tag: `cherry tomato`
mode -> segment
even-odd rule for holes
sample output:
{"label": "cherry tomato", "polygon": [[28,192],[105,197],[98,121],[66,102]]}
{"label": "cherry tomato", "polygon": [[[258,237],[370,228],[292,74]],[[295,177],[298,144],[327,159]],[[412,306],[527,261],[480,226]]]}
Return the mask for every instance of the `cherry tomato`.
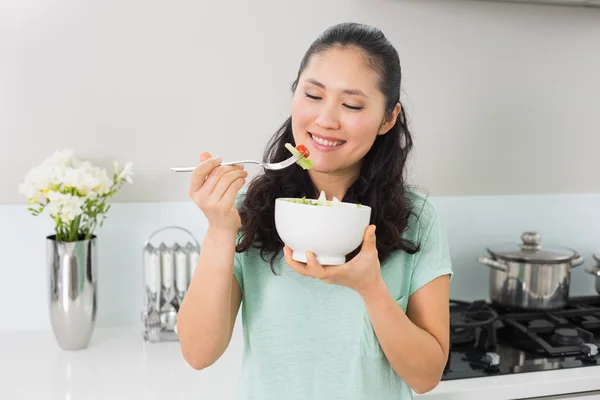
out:
{"label": "cherry tomato", "polygon": [[297,144],[296,148],[299,152],[303,154],[303,157],[308,158],[310,154],[310,153],[306,147],[306,146],[303,145],[302,144],[298,145]]}

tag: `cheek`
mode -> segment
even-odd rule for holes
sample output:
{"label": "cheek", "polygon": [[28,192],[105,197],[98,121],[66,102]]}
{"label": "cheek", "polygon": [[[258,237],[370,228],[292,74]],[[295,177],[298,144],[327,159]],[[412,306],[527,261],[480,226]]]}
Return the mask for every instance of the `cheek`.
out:
{"label": "cheek", "polygon": [[314,120],[314,113],[311,107],[302,98],[294,96],[291,107],[291,112],[292,120],[294,125],[299,127],[304,126]]}
{"label": "cheek", "polygon": [[345,122],[344,126],[347,133],[352,139],[356,139],[368,141],[373,141],[378,132],[380,125],[380,120],[371,116],[355,114],[349,117]]}

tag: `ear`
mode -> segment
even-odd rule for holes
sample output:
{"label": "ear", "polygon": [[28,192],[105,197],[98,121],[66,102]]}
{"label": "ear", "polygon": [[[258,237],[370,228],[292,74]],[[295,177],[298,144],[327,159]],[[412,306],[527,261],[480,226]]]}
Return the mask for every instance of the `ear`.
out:
{"label": "ear", "polygon": [[398,116],[399,115],[401,110],[401,106],[398,102],[392,111],[392,112],[387,115],[380,128],[379,127],[378,135],[383,135],[387,133],[395,124]]}

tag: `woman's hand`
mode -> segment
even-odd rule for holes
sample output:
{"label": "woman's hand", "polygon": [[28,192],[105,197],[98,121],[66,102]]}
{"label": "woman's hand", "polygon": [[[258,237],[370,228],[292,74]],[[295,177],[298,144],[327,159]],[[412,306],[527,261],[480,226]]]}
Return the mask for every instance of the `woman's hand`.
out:
{"label": "woman's hand", "polygon": [[210,227],[218,230],[237,231],[241,223],[240,217],[235,206],[235,200],[238,193],[244,184],[247,173],[242,166],[220,166],[221,160],[213,157],[208,153],[204,152],[200,156],[200,165],[193,170],[189,191],[189,195],[202,211],[206,217]]}
{"label": "woman's hand", "polygon": [[333,266],[323,266],[319,264],[315,256],[311,251],[307,252],[307,263],[301,263],[292,259],[292,249],[286,246],[284,248],[284,252],[286,263],[294,270],[302,275],[320,279],[325,282],[332,284],[336,284],[350,288],[358,292],[361,296],[368,292],[371,288],[377,287],[382,281],[380,266],[376,245],[375,226],[371,225],[366,229],[361,250],[353,259],[343,265]]}

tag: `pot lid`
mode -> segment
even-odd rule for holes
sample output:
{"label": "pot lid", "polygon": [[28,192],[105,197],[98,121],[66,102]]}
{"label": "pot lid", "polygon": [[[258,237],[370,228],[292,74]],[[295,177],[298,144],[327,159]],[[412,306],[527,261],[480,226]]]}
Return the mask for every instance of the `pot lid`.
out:
{"label": "pot lid", "polygon": [[519,246],[511,245],[506,245],[493,248],[488,250],[494,257],[512,261],[540,263],[559,263],[571,260],[577,254],[572,250],[567,248],[557,247],[542,247],[540,234],[536,232],[526,232],[521,235],[522,242]]}

